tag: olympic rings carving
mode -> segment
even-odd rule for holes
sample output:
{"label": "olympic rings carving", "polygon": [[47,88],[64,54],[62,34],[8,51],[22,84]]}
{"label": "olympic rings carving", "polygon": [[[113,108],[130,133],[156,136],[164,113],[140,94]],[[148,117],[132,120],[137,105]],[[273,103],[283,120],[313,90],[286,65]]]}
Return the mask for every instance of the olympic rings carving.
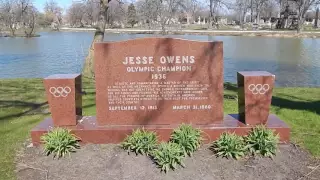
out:
{"label": "olympic rings carving", "polygon": [[49,92],[55,97],[67,97],[70,92],[71,92],[71,88],[67,86],[65,87],[50,87]]}
{"label": "olympic rings carving", "polygon": [[250,84],[248,87],[248,88],[250,92],[251,90],[252,94],[265,94],[270,88],[269,84],[262,84],[264,85],[260,84]]}

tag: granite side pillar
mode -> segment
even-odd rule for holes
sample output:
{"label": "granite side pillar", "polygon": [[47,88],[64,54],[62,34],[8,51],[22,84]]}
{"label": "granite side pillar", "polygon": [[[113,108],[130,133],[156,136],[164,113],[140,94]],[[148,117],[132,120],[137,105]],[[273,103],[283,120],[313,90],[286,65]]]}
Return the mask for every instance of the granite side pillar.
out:
{"label": "granite side pillar", "polygon": [[272,94],[273,89],[275,80],[275,75],[265,71],[243,71],[237,73],[238,91],[238,98],[239,120],[247,125],[257,125],[261,124],[265,125],[268,119],[271,104]]}
{"label": "granite side pillar", "polygon": [[60,126],[71,126],[77,124],[77,119],[81,118],[82,114],[82,100],[81,89],[82,91],[81,74],[55,74],[48,77],[44,79],[44,84],[46,92],[47,99],[49,104],[51,115],[53,120],[53,124],[55,127]]}

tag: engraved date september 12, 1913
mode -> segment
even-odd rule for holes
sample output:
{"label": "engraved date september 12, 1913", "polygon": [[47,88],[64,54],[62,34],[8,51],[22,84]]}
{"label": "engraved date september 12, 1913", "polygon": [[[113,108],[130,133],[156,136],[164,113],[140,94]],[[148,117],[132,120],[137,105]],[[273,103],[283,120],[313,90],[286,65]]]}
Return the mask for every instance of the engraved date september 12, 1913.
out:
{"label": "engraved date september 12, 1913", "polygon": [[[159,108],[156,105],[154,106],[109,106],[109,110],[112,111],[128,111],[145,110],[156,110]],[[212,106],[210,105],[174,105],[173,107],[172,105],[172,110],[207,110],[212,108]]]}

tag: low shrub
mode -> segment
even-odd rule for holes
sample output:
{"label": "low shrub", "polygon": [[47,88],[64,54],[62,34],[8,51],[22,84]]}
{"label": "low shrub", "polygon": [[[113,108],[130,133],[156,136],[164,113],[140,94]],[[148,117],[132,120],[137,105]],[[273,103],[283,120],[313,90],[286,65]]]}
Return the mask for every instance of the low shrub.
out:
{"label": "low shrub", "polygon": [[233,158],[238,159],[244,156],[247,149],[247,148],[242,137],[240,136],[238,136],[233,133],[224,133],[215,141],[214,141],[211,147],[211,148],[217,156],[220,156],[228,158]]}
{"label": "low shrub", "polygon": [[138,155],[139,154],[143,154],[150,155],[150,154],[157,146],[157,137],[155,132],[145,131],[147,130],[142,129],[138,129],[134,131],[133,132],[131,135],[127,136],[125,140],[121,143],[121,147],[126,150],[129,152],[127,153],[134,152]]}
{"label": "low shrub", "polygon": [[173,142],[179,144],[183,149],[185,156],[189,155],[189,156],[193,155],[191,154],[196,151],[200,146],[202,138],[201,137],[201,131],[198,129],[193,128],[191,125],[182,124],[176,129],[173,132],[170,139],[172,143]]}
{"label": "low shrub", "polygon": [[254,128],[253,128],[251,132],[246,136],[245,140],[249,149],[250,153],[254,154],[260,154],[263,156],[267,157],[271,157],[276,154],[277,146],[277,145],[279,141],[279,136],[274,134],[274,131],[263,126],[258,126]]}
{"label": "low shrub", "polygon": [[158,148],[154,150],[152,154],[153,158],[160,169],[165,172],[169,171],[169,169],[171,169],[175,170],[178,164],[179,165],[183,167],[186,166],[183,164],[184,154],[182,147],[178,144],[173,142],[164,143],[163,141],[158,147]]}
{"label": "low shrub", "polygon": [[41,137],[41,141],[43,142],[44,146],[44,153],[47,155],[54,154],[53,158],[58,157],[58,158],[63,157],[68,153],[70,157],[70,153],[75,151],[80,148],[79,141],[75,136],[70,133],[70,130],[65,129],[61,128],[55,128],[46,134]]}

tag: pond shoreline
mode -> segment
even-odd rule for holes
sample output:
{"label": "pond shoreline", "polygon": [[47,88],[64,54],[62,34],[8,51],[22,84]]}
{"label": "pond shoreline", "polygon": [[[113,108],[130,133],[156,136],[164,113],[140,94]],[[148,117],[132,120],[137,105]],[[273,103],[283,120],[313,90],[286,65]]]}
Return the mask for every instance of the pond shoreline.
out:
{"label": "pond shoreline", "polygon": [[1,34],[0,33],[0,37],[8,37],[13,38],[17,37],[22,38],[20,37],[25,38],[41,37],[40,36],[39,34],[34,34],[30,36],[26,36],[25,34],[17,34],[13,36],[13,35],[5,33]]}
{"label": "pond shoreline", "polygon": [[[197,35],[204,35],[225,36],[246,36],[253,37],[257,36],[268,37],[276,37],[297,38],[320,38],[320,31],[314,31],[302,32],[299,34],[295,32],[297,31],[268,31],[264,30],[252,31],[230,30],[192,30],[184,29],[182,30],[169,30],[168,29],[167,34],[172,35],[190,35],[188,34]],[[136,29],[105,29],[106,34],[107,33],[117,33],[122,34],[120,33],[133,34],[161,34],[161,30]],[[62,28],[59,30],[63,31],[80,32],[91,32],[96,30],[93,28]]]}

